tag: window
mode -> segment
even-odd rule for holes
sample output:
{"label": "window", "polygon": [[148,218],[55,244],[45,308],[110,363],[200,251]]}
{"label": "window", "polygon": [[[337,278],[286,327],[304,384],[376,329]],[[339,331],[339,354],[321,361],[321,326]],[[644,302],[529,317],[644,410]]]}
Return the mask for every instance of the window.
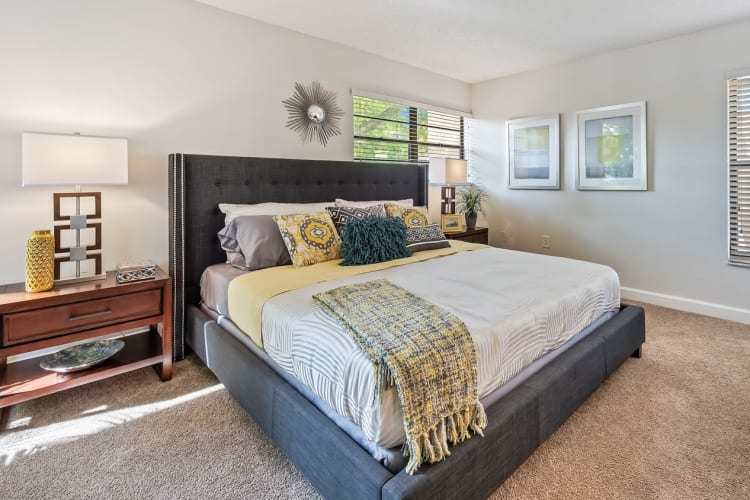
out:
{"label": "window", "polygon": [[462,113],[439,109],[414,103],[390,101],[358,94],[354,90],[353,95],[354,139],[353,158],[359,160],[386,162],[428,163],[430,157],[440,157],[454,159],[464,159],[464,117]]}
{"label": "window", "polygon": [[750,71],[746,71],[744,76],[733,76],[728,79],[728,146],[729,168],[729,262],[734,264],[750,266]]}

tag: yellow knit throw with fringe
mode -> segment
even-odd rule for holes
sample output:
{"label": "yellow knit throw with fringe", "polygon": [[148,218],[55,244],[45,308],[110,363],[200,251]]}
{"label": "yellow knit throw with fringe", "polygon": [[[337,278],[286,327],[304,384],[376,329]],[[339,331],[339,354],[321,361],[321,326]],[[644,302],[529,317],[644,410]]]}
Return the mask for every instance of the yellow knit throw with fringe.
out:
{"label": "yellow knit throw with fringe", "polygon": [[326,312],[341,323],[374,363],[378,395],[389,385],[395,385],[402,405],[406,438],[404,453],[410,457],[405,470],[412,475],[423,462],[435,463],[450,455],[449,446],[471,437],[471,432],[481,435],[487,423],[486,415],[477,395],[477,363],[474,345],[467,328],[457,317],[441,308],[384,279],[380,279],[359,284],[344,286],[312,296]]}

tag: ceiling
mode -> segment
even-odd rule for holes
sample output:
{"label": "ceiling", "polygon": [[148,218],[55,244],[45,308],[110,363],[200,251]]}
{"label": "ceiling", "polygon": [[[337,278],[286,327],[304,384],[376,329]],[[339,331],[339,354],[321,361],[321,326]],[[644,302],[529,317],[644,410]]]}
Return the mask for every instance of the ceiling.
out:
{"label": "ceiling", "polygon": [[628,47],[684,34],[750,17],[750,0],[374,0],[196,0],[203,3],[302,33],[335,42],[463,81],[473,83],[539,68],[590,55]]}

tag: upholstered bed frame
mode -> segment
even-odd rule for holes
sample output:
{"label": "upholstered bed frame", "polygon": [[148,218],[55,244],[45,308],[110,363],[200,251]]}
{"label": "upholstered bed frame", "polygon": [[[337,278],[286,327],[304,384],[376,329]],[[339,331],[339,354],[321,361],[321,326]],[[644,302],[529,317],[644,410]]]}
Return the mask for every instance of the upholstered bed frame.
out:
{"label": "upholstered bed frame", "polygon": [[211,369],[227,389],[325,498],[485,498],[499,485],[629,356],[639,356],[645,333],[643,309],[624,305],[620,312],[495,403],[486,408],[488,423],[484,438],[475,437],[456,446],[447,461],[422,467],[413,477],[402,471],[394,474],[379,463],[249,348],[246,340],[232,335],[199,309],[199,279],[206,266],[226,260],[215,233],[223,226],[223,216],[218,210],[218,203],[319,202],[341,198],[357,200],[413,198],[418,206],[427,202],[427,172],[425,166],[174,154],[169,156],[170,272],[173,278],[173,323],[175,360],[184,358],[186,343]]}

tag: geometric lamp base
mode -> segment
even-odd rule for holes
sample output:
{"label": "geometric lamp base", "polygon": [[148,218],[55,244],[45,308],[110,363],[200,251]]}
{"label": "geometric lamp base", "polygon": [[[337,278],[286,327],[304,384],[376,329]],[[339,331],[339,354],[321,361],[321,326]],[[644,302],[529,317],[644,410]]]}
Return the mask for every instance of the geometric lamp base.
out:
{"label": "geometric lamp base", "polygon": [[[78,189],[73,193],[54,193],[53,198],[55,229],[55,284],[72,283],[102,279],[107,276],[102,271],[101,238],[101,222],[90,222],[87,218],[101,219],[101,192],[82,192]],[[63,206],[65,201],[72,198],[75,203],[75,211],[65,210]],[[86,210],[87,213],[81,213],[81,206],[84,199],[92,210]]]}
{"label": "geometric lamp base", "polygon": [[55,283],[71,283],[83,281],[89,281],[97,279],[102,279],[107,276],[102,270],[102,257],[100,253],[92,254],[84,254],[82,259],[74,257],[80,257],[74,249],[69,256],[55,257]]}

